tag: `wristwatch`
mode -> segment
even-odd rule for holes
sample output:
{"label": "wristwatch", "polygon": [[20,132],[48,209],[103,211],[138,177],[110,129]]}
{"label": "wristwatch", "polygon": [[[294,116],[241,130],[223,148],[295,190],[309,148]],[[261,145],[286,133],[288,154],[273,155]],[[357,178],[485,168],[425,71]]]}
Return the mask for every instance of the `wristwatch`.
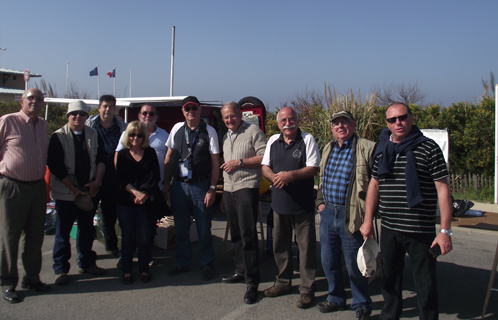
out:
{"label": "wristwatch", "polygon": [[216,191],[216,186],[212,185],[211,184],[210,189],[211,189],[215,191]]}
{"label": "wristwatch", "polygon": [[446,235],[451,237],[452,235],[452,230],[450,229],[440,229],[440,233],[442,233]]}
{"label": "wristwatch", "polygon": [[242,167],[240,168],[244,167],[243,159],[240,159],[239,163],[239,167]]}

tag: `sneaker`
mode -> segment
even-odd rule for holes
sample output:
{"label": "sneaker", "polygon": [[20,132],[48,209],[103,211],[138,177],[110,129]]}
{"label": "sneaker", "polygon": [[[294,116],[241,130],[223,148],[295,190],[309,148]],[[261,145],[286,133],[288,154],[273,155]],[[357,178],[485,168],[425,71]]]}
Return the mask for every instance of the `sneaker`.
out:
{"label": "sneaker", "polygon": [[356,311],[356,318],[360,320],[370,320],[370,313],[366,307],[364,306],[360,306]]}
{"label": "sneaker", "polygon": [[33,289],[38,292],[43,292],[41,293],[49,292],[51,291],[51,287],[40,281],[39,282],[31,284],[28,284],[23,282],[22,284],[22,288],[25,289]]}
{"label": "sneaker", "polygon": [[314,298],[314,294],[312,293],[301,293],[299,298],[296,304],[298,308],[305,309],[310,307],[312,303]]}
{"label": "sneaker", "polygon": [[78,271],[80,274],[87,273],[96,276],[101,276],[105,274],[106,272],[106,270],[97,266],[94,266],[89,268],[83,269],[84,268],[79,268]]}
{"label": "sneaker", "polygon": [[55,282],[53,282],[57,285],[67,285],[68,283],[68,278],[67,273],[61,273],[63,274],[59,274],[55,275]]}
{"label": "sneaker", "polygon": [[201,278],[204,282],[205,281],[212,279],[214,275],[214,271],[211,267],[207,266],[205,266],[202,271],[201,274]]}
{"label": "sneaker", "polygon": [[317,305],[318,308],[321,313],[326,313],[338,311],[342,311],[346,309],[346,306],[338,306],[326,300],[327,301],[322,302]]}
{"label": "sneaker", "polygon": [[264,290],[264,295],[268,297],[275,297],[291,293],[292,291],[292,286],[280,286],[274,285]]}

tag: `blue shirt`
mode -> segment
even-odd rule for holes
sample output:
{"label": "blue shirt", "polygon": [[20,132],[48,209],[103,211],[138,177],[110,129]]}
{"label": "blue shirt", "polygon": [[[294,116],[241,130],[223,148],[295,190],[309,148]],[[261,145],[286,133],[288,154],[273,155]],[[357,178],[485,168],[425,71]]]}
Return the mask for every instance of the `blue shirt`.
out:
{"label": "blue shirt", "polygon": [[336,205],[346,205],[346,198],[352,170],[353,166],[352,159],[352,151],[353,137],[344,143],[341,148],[335,140],[325,168],[322,186],[322,192],[326,203],[330,203]]}

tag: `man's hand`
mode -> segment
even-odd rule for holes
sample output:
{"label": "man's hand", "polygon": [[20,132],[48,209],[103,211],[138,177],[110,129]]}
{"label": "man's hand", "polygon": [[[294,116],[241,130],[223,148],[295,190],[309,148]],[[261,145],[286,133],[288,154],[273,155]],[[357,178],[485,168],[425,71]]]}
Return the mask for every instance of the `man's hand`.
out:
{"label": "man's hand", "polygon": [[280,173],[275,174],[273,181],[274,186],[280,189],[281,189],[288,185],[288,183],[292,180],[293,180],[291,172],[283,171],[278,172]]}
{"label": "man's hand", "polygon": [[212,206],[215,200],[216,194],[215,190],[214,190],[210,188],[207,192],[205,196],[204,203],[206,207],[208,207]]}
{"label": "man's hand", "polygon": [[322,212],[325,207],[325,204],[320,204],[318,207],[318,212]]}
{"label": "man's hand", "polygon": [[435,246],[437,242],[441,249],[441,255],[444,255],[448,253],[452,250],[452,241],[451,237],[445,234],[441,233],[439,233],[436,237],[431,245],[431,248]]}
{"label": "man's hand", "polygon": [[372,220],[367,221],[366,219],[359,230],[362,235],[364,240],[368,240],[367,239],[373,238],[373,225]]}
{"label": "man's hand", "polygon": [[84,191],[83,192],[80,188],[73,186],[70,188],[76,198],[79,195],[83,194],[83,195],[85,194]]}
{"label": "man's hand", "polygon": [[98,191],[98,189],[100,185],[100,183],[95,180],[90,182],[84,185],[89,188],[88,193],[91,198],[95,197]]}
{"label": "man's hand", "polygon": [[221,169],[228,173],[231,173],[239,169],[240,167],[239,162],[240,164],[240,160],[229,160],[220,166]]}

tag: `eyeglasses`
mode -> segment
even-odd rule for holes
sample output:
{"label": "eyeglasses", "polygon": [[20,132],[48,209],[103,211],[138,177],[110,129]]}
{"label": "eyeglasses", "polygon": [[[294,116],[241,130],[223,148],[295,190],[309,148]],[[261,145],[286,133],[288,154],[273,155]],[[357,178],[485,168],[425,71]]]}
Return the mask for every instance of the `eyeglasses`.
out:
{"label": "eyeglasses", "polygon": [[350,121],[345,119],[343,120],[335,120],[331,121],[331,123],[332,127],[336,127],[342,124],[344,126],[349,125],[350,123]]}
{"label": "eyeglasses", "polygon": [[194,106],[190,107],[186,106],[188,107],[183,107],[183,109],[185,112],[189,112],[190,110],[195,111],[197,111],[199,107],[198,106]]}
{"label": "eyeglasses", "polygon": [[145,111],[141,113],[142,115],[142,116],[146,117],[148,115],[151,117],[155,116],[155,113],[153,112],[149,112]]}
{"label": "eyeglasses", "polygon": [[287,122],[291,123],[295,123],[297,119],[294,117],[286,119],[279,119],[278,122],[282,124],[285,124]]}
{"label": "eyeglasses", "polygon": [[31,95],[33,96],[29,96],[28,95],[27,100],[31,101],[42,102],[44,101],[44,98],[43,97],[35,96]]}
{"label": "eyeglasses", "polygon": [[129,136],[131,138],[136,138],[134,137],[139,138],[144,138],[144,136],[145,135],[141,134],[130,133]]}
{"label": "eyeglasses", "polygon": [[407,120],[408,116],[412,115],[410,114],[406,114],[396,117],[387,118],[386,121],[387,122],[391,124],[397,123],[395,122],[398,120],[403,121]]}
{"label": "eyeglasses", "polygon": [[74,112],[70,112],[69,115],[75,117],[78,115],[81,117],[86,117],[87,115],[87,113],[82,111],[79,112],[75,111]]}

